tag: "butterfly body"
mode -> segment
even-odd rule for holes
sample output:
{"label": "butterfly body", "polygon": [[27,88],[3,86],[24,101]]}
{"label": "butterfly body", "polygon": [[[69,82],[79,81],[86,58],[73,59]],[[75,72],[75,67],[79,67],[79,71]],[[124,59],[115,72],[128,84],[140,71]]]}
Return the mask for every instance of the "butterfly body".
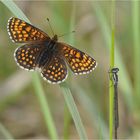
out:
{"label": "butterfly body", "polygon": [[36,63],[40,66],[38,67],[42,67],[46,65],[45,64],[47,65],[51,60],[52,57],[56,54],[57,54],[56,51],[56,42],[52,41],[48,42],[44,42],[42,45],[44,46],[42,50],[40,52]]}
{"label": "butterfly body", "polygon": [[75,74],[86,74],[92,71],[97,66],[97,62],[91,57],[83,52],[67,44],[60,42],[58,42],[58,38],[55,34],[53,38],[51,38],[45,33],[41,30],[26,22],[20,19],[13,17],[9,19],[7,27],[8,33],[13,42],[18,43],[24,43],[24,45],[16,49],[14,55],[16,61],[18,65],[19,66],[24,69],[32,71],[38,69],[40,70],[42,77],[50,83],[57,84],[62,82],[66,79],[68,74],[67,69],[66,63]]}

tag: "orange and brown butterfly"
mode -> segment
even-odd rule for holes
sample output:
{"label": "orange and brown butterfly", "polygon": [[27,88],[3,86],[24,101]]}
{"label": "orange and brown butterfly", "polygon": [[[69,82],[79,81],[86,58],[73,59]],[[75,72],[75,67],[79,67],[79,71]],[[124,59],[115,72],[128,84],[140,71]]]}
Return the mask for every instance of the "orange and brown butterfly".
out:
{"label": "orange and brown butterfly", "polygon": [[58,38],[55,34],[53,38],[49,38],[48,34],[39,29],[32,25],[20,19],[13,17],[11,17],[8,21],[7,27],[8,33],[12,41],[16,43],[25,43],[21,47],[17,48],[14,53],[15,61],[17,62],[18,66],[26,70],[32,71],[35,70],[40,70],[42,77],[50,83],[55,84],[57,84],[63,82],[67,77],[68,73],[66,63],[70,68],[74,74],[86,74],[90,72],[96,68],[97,64],[97,63],[92,57],[85,53],[67,44],[60,42],[58,42]]}

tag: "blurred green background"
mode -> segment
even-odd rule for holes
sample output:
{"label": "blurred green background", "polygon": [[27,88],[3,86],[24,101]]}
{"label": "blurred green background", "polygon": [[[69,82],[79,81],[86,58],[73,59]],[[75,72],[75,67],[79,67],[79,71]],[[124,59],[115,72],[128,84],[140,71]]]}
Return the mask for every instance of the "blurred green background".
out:
{"label": "blurred green background", "polygon": [[[46,32],[52,37],[52,33],[46,19],[49,18],[54,31],[58,36],[74,30],[77,31],[58,39],[71,45],[91,55],[98,63],[98,67],[91,74],[77,76],[73,75],[71,71],[69,71],[69,75],[66,81],[73,95],[85,128],[89,139],[109,138],[109,79],[108,74],[110,57],[111,37],[111,1],[78,1],[74,2],[70,1],[67,2],[63,1],[14,1],[17,6],[22,10],[31,22],[32,24]],[[0,124],[0,138],[3,139],[7,137],[7,133],[15,138],[24,139],[32,139],[36,138],[45,139],[50,139],[49,135],[45,125],[44,117],[40,108],[39,101],[32,83],[32,72],[28,72],[21,69],[16,65],[13,55],[14,51],[20,44],[12,43],[8,35],[6,27],[8,19],[12,16],[14,16],[10,10],[0,1]],[[119,74],[119,118],[120,124],[118,132],[118,137],[121,138],[131,139],[133,138],[140,139],[140,91],[139,87],[140,77],[139,71],[140,49],[139,50],[140,44],[139,38],[140,26],[139,22],[140,14],[140,2],[128,1],[117,1],[115,5],[116,6],[115,23],[115,66],[120,68]],[[63,95],[59,85],[51,85],[45,81],[40,77],[41,81],[52,115],[59,138],[63,139],[66,132],[69,139],[75,139],[79,138],[72,119],[71,118],[66,131],[65,128],[64,122],[67,112]]]}

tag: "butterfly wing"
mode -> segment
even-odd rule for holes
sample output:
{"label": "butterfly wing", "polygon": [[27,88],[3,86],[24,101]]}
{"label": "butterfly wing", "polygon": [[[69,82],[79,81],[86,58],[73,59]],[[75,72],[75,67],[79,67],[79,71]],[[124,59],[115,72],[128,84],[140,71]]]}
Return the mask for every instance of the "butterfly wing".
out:
{"label": "butterfly wing", "polygon": [[15,61],[17,62],[18,66],[19,66],[23,69],[33,71],[37,66],[37,59],[39,55],[41,50],[43,49],[43,45],[41,44],[27,44],[29,45],[24,45],[16,49],[14,53]]}
{"label": "butterfly wing", "polygon": [[96,68],[97,64],[97,63],[92,57],[81,51],[69,45],[62,43],[58,43],[58,45],[61,50],[64,57],[72,71],[76,74],[86,74],[90,72]]}
{"label": "butterfly wing", "polygon": [[36,41],[48,40],[51,38],[48,35],[39,29],[28,23],[20,19],[13,17],[11,17],[8,21],[7,27],[8,33],[13,42],[18,43],[24,43]]}
{"label": "butterfly wing", "polygon": [[43,79],[48,81],[50,83],[54,84],[58,84],[64,81],[67,77],[67,70],[66,65],[63,59],[57,56],[54,56],[50,62],[49,64],[45,65],[42,69],[41,76],[42,74]]}

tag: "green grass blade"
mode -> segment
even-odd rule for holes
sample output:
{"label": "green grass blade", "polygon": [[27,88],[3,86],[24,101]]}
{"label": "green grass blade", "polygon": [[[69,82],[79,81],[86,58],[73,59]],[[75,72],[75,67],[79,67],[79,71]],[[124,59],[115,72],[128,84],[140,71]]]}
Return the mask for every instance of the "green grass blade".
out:
{"label": "green grass blade", "polygon": [[11,0],[1,0],[4,5],[16,16],[25,20],[29,22],[28,18],[27,18],[20,8]]}
{"label": "green grass blade", "polygon": [[37,96],[41,106],[42,112],[44,115],[46,125],[48,129],[49,133],[51,137],[51,139],[57,139],[58,137],[56,130],[56,128],[54,124],[53,118],[52,118],[50,110],[47,99],[45,96],[45,93],[42,86],[38,76],[35,72],[33,75],[33,85]]}
{"label": "green grass blade", "polygon": [[3,125],[3,124],[0,123],[0,132],[1,132],[4,137],[5,135],[5,139],[14,140],[14,138],[13,137]]}
{"label": "green grass blade", "polygon": [[[58,138],[55,125],[54,126],[54,122],[51,115],[47,100],[45,99],[45,95],[41,84],[39,79],[36,73],[33,73],[32,75],[34,87],[37,95],[38,99],[39,100],[42,111],[42,112],[44,115],[45,120],[46,124],[46,126],[48,129],[51,139],[58,139]],[[18,8],[15,3],[11,0],[2,0],[3,4],[5,4],[6,7],[7,5],[7,7],[15,16],[23,19],[27,21],[27,22],[31,22],[28,19],[21,10],[21,9]]]}
{"label": "green grass blade", "polygon": [[[97,105],[96,104],[96,98],[95,100],[93,99],[92,99],[85,94],[86,92],[86,90],[80,87],[78,87],[78,86],[75,82],[73,86],[72,87],[72,91],[73,89],[76,96],[76,98],[78,101],[83,107],[89,115],[90,120],[91,118],[91,123],[93,126],[94,128],[95,126],[99,134],[99,139],[105,139],[109,138],[109,134],[108,136],[109,132],[108,127],[106,123],[103,119],[101,115],[101,111]],[[96,94],[95,92],[94,94]]]}
{"label": "green grass blade", "polygon": [[134,89],[136,94],[135,97],[136,95],[136,100],[140,100],[140,85],[139,87],[140,81],[140,71],[139,73],[140,67],[140,62],[139,64],[140,56],[140,23],[139,19],[140,19],[139,15],[140,11],[140,1],[134,0],[132,2],[132,19],[133,17],[132,22],[133,35],[134,45]]}
{"label": "green grass blade", "polygon": [[[123,60],[120,52],[117,46],[117,43],[115,43],[115,59],[116,57],[115,62],[116,66],[120,69],[119,74],[119,87],[121,90],[124,96],[124,98],[129,110],[132,111],[133,109],[133,102],[132,97],[133,89],[130,78],[129,77],[128,73],[123,62]],[[102,31],[102,33],[104,36],[106,44],[106,46],[110,51],[111,47],[110,43],[111,41],[111,31],[109,27],[109,25],[103,11],[102,10],[98,3],[92,3],[92,6],[98,20]]]}
{"label": "green grass blade", "polygon": [[78,111],[72,95],[70,90],[66,83],[61,83],[63,84],[60,84],[61,89],[63,92],[64,97],[68,107],[73,119],[77,130],[81,140],[87,140],[88,138],[86,134],[86,131],[85,130],[82,122]]}

